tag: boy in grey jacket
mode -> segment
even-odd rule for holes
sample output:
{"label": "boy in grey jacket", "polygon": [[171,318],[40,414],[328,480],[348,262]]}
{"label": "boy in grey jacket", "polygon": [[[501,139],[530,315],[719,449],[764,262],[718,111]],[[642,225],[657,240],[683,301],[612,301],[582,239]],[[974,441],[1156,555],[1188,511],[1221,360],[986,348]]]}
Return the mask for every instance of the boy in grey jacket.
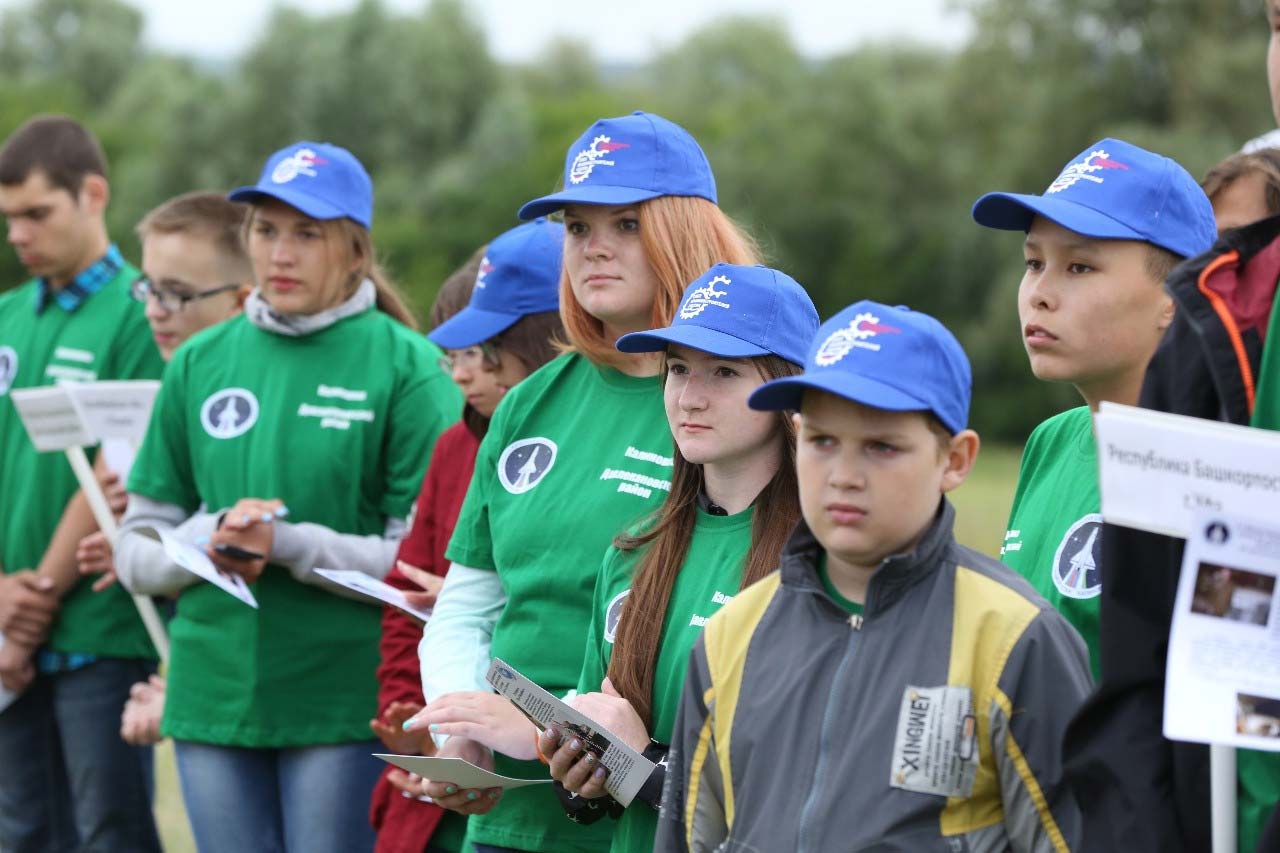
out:
{"label": "boy in grey jacket", "polygon": [[656,849],[686,851],[1070,851],[1079,841],[1079,812],[1059,782],[1062,731],[1090,688],[1087,653],[1077,633],[1021,578],[1001,564],[956,544],[952,532],[953,510],[943,495],[963,483],[978,452],[978,435],[966,428],[971,386],[970,364],[955,338],[933,317],[901,308],[860,301],[824,324],[811,348],[804,374],[765,384],[749,400],[753,408],[799,410],[797,466],[803,521],[784,553],[780,571],[744,591],[710,620],[694,651],[675,729]]}

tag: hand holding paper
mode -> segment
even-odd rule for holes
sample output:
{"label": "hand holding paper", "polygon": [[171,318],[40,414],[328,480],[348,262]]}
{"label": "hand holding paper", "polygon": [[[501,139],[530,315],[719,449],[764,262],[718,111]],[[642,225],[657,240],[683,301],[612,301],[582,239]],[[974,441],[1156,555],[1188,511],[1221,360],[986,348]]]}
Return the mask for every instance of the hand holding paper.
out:
{"label": "hand holding paper", "polygon": [[242,577],[238,575],[228,575],[218,570],[203,550],[178,540],[171,532],[143,526],[136,531],[141,534],[160,541],[166,553],[175,564],[212,583],[256,610],[258,603]]}
{"label": "hand holding paper", "polygon": [[431,616],[431,610],[418,607],[411,603],[404,592],[364,573],[351,570],[316,569],[315,573],[326,579],[346,588],[396,608],[425,623]]}

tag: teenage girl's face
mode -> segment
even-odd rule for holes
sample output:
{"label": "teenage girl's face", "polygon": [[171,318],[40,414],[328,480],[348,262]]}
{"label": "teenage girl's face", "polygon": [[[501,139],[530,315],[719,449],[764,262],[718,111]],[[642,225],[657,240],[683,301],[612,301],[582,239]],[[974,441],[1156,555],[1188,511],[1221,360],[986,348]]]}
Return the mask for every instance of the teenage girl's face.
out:
{"label": "teenage girl's face", "polygon": [[591,205],[569,205],[565,210],[564,264],[575,297],[587,312],[603,322],[607,330],[618,335],[649,328],[653,304],[659,289],[659,283],[643,248],[637,206],[615,207]]}
{"label": "teenage girl's face", "polygon": [[[229,318],[238,312],[248,289],[247,282],[237,282],[211,239],[196,234],[179,232],[166,233],[152,232],[142,239],[142,268],[155,291],[166,294],[167,307],[154,295],[147,297],[145,315],[162,358],[168,362],[179,345],[196,332]],[[195,296],[222,288],[226,284],[243,284],[243,289],[224,291],[178,304],[177,297]]]}
{"label": "teenage girl's face", "polygon": [[464,349],[445,351],[452,362],[451,377],[461,390],[467,403],[485,417],[491,417],[500,401],[511,388],[528,376],[529,372],[521,360],[512,354],[496,350],[499,365],[495,368],[486,361],[480,345]]}
{"label": "teenage girl's face", "polygon": [[312,315],[337,306],[351,295],[351,277],[359,259],[338,249],[337,224],[313,219],[295,208],[274,199],[267,199],[254,208],[249,233],[248,249],[255,276],[264,298],[276,312],[288,314]]}
{"label": "teenage girl's face", "polygon": [[665,409],[675,442],[682,456],[691,463],[725,465],[750,462],[764,452],[779,453],[782,440],[777,413],[756,411],[748,407],[746,398],[765,381],[750,359],[721,358],[698,350],[673,344],[668,349],[664,396]]}

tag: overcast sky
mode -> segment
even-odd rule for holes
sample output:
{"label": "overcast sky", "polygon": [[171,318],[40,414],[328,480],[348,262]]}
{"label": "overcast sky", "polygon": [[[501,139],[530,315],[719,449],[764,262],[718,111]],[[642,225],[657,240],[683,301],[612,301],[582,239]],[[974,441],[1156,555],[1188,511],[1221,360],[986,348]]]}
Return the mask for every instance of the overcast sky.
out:
{"label": "overcast sky", "polygon": [[[537,56],[550,37],[560,35],[589,38],[598,57],[615,61],[631,61],[647,57],[658,48],[669,46],[713,19],[730,13],[763,13],[782,19],[802,51],[812,56],[827,56],[868,40],[904,38],[950,46],[960,45],[968,34],[965,16],[947,12],[948,0],[684,0],[605,0],[550,3],[543,0],[466,0],[486,29],[492,50],[500,59],[520,61]],[[213,3],[190,0],[128,0],[147,15],[147,39],[151,44],[175,51],[214,58],[232,58],[250,43],[264,24],[272,4],[263,0],[217,0]],[[286,0],[285,4],[323,13],[352,7],[355,0]],[[383,0],[390,7],[406,11],[421,8],[424,0]],[[20,0],[0,0],[0,7],[19,5]]]}

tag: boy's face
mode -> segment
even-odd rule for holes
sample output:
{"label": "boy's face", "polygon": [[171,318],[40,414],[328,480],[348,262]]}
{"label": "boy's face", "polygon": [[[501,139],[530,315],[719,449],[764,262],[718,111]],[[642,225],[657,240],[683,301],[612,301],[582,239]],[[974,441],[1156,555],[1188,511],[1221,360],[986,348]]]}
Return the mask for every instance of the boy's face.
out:
{"label": "boy's face", "polygon": [[87,175],[78,196],[52,185],[43,171],[36,169],[20,184],[0,185],[0,210],[8,222],[8,241],[15,249],[20,262],[31,275],[46,277],[56,287],[61,287],[93,260],[95,225],[100,225],[105,202],[106,184],[100,176]]}
{"label": "boy's face", "polygon": [[[198,295],[234,282],[212,241],[192,233],[149,233],[142,239],[142,269],[156,290],[165,294],[170,304],[177,302],[176,297]],[[229,289],[205,298],[192,299],[179,308],[166,309],[154,295],[147,298],[145,312],[154,339],[163,359],[167,362],[181,343],[200,330],[229,318],[239,311],[243,294]]]}
{"label": "boy's face", "polygon": [[852,567],[873,568],[885,558],[909,550],[932,522],[941,495],[962,483],[977,452],[977,435],[971,431],[961,432],[945,450],[922,412],[896,412],[874,409],[824,392],[807,390],[797,420],[798,436],[796,461],[802,514],[808,526],[830,557]]}
{"label": "boy's face", "polygon": [[1071,382],[1088,396],[1091,389],[1105,399],[1107,388],[1121,385],[1136,371],[1143,372],[1173,314],[1173,302],[1148,269],[1149,245],[1143,242],[1089,239],[1037,215],[1023,244],[1026,269],[1019,288],[1018,305],[1024,343],[1034,375],[1041,380]]}

